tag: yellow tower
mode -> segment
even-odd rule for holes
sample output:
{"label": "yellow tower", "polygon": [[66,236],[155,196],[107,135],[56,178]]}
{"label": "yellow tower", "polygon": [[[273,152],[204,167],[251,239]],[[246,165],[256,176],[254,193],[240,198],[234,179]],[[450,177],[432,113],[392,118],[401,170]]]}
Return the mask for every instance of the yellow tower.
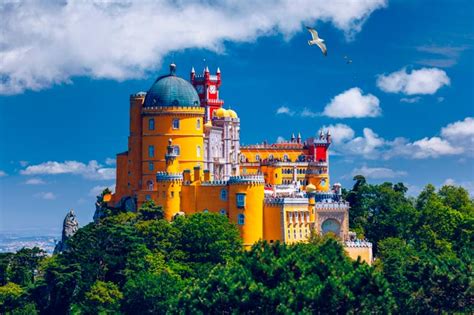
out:
{"label": "yellow tower", "polygon": [[263,238],[263,212],[264,190],[264,178],[260,175],[251,175],[247,176],[234,176],[230,178],[228,182],[229,186],[229,216],[232,222],[236,223],[240,230],[244,246],[248,247]]}
{"label": "yellow tower", "polygon": [[163,207],[165,219],[170,220],[180,211],[181,187],[182,189],[183,176],[179,171],[179,162],[177,159],[177,155],[172,144],[172,139],[169,139],[167,148],[167,152],[165,156],[166,166],[166,172],[158,172],[156,175],[157,188],[158,192],[156,202]]}

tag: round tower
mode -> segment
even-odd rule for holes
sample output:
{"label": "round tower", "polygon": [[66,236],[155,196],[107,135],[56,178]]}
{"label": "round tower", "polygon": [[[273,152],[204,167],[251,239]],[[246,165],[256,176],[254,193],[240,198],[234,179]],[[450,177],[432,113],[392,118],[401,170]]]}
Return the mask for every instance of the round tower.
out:
{"label": "round tower", "polygon": [[242,238],[244,246],[249,247],[259,240],[263,239],[263,212],[264,190],[264,178],[260,175],[253,175],[251,176],[231,176],[228,182],[229,186],[229,200],[230,204],[229,211],[229,216],[232,222],[238,225]]}
{"label": "round tower", "polygon": [[167,152],[165,155],[166,171],[162,172],[157,172],[156,178],[158,194],[157,203],[163,207],[164,215],[166,220],[171,220],[176,213],[180,212],[180,196],[183,180],[183,176],[179,171],[179,162],[177,159],[177,155],[174,149],[172,139],[168,139]]}
{"label": "round tower", "polygon": [[170,74],[159,77],[151,87],[146,95],[142,111],[143,141],[142,148],[144,176],[141,183],[146,183],[153,178],[156,172],[165,170],[166,165],[163,157],[166,153],[167,141],[172,138],[174,152],[179,163],[178,173],[203,163],[204,149],[203,135],[204,127],[204,109],[200,105],[199,97],[192,84],[176,75],[176,65],[170,64]]}

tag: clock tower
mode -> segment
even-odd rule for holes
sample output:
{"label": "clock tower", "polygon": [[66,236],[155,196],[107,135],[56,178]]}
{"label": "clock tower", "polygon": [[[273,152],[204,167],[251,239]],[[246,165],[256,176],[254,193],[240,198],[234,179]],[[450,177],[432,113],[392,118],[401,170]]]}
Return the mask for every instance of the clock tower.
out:
{"label": "clock tower", "polygon": [[199,96],[201,106],[205,108],[205,120],[206,122],[212,119],[214,111],[222,107],[225,101],[219,99],[219,88],[221,84],[221,76],[220,69],[218,68],[215,75],[211,75],[207,66],[204,70],[202,75],[196,75],[194,67],[191,69],[190,80],[192,84],[195,88]]}

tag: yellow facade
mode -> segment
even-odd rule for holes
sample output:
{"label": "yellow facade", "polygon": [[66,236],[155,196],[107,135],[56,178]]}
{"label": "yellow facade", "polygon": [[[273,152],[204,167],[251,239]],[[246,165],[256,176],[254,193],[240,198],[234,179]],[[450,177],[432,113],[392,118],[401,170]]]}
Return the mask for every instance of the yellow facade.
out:
{"label": "yellow facade", "polygon": [[[300,136],[287,143],[254,145],[240,148],[234,142],[230,149],[240,153],[238,166],[241,176],[235,176],[235,166],[227,180],[215,180],[206,165],[205,154],[205,132],[211,130],[218,132],[226,127],[219,123],[226,119],[238,119],[237,112],[220,108],[213,112],[217,120],[206,121],[206,108],[199,106],[145,106],[145,93],[139,93],[130,97],[130,124],[129,151],[117,155],[117,179],[116,192],[109,203],[117,205],[125,198],[135,198],[138,207],[147,200],[153,200],[164,209],[166,220],[172,220],[178,213],[187,215],[202,212],[215,213],[226,216],[237,226],[241,234],[244,246],[248,247],[260,240],[271,242],[280,241],[290,244],[307,241],[312,233],[323,234],[333,232],[344,241],[348,240],[349,231],[348,220],[349,205],[342,200],[339,185],[331,186],[329,179],[329,163],[326,150],[330,143],[329,134],[317,140],[318,149],[310,142],[302,142]],[[350,257],[363,259],[371,264],[372,250],[368,242],[347,244],[346,249]],[[177,96],[180,101],[186,98]]]}

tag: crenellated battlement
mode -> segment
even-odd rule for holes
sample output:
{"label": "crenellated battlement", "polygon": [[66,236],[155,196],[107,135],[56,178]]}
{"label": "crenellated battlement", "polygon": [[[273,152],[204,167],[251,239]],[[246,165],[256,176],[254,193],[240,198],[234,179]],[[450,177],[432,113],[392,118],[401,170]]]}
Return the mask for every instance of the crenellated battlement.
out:
{"label": "crenellated battlement", "polygon": [[265,183],[264,181],[264,177],[261,175],[243,175],[239,176],[231,176],[228,182],[230,184],[228,185],[237,184],[259,184],[263,185]]}
{"label": "crenellated battlement", "polygon": [[180,173],[175,173],[161,172],[157,172],[156,175],[156,180],[157,182],[176,181],[182,181],[183,179],[183,175]]}
{"label": "crenellated battlement", "polygon": [[346,247],[353,248],[372,248],[372,243],[364,240],[357,240],[353,241],[345,241],[344,243]]}

